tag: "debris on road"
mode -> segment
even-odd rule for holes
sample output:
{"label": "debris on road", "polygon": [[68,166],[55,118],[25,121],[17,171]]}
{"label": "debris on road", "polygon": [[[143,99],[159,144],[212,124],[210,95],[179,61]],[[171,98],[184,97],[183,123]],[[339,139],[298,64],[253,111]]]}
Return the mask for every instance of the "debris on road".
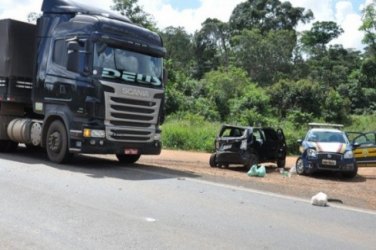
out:
{"label": "debris on road", "polygon": [[253,165],[250,169],[247,174],[249,175],[247,176],[261,177],[265,177],[266,175],[266,169],[264,165],[255,165],[257,164]]}
{"label": "debris on road", "polygon": [[315,206],[323,206],[323,207],[327,206],[328,201],[328,197],[325,193],[321,192],[317,193],[319,194],[314,195],[311,199],[311,204]]}

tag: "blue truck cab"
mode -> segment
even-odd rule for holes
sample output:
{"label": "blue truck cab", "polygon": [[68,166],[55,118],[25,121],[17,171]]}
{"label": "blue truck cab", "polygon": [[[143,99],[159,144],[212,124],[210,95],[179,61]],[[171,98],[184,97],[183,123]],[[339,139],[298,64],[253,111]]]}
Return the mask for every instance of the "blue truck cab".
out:
{"label": "blue truck cab", "polygon": [[7,152],[15,149],[20,142],[32,147],[40,146],[46,149],[48,157],[53,162],[62,163],[68,161],[72,153],[105,154],[115,154],[120,162],[135,163],[142,154],[159,154],[161,150],[160,126],[163,121],[164,91],[166,75],[163,65],[163,58],[166,53],[161,37],[157,34],[134,24],[127,18],[112,12],[98,9],[69,0],[44,0],[42,6],[42,15],[37,21],[37,26],[8,19],[0,21],[0,32],[3,27],[7,34],[0,39],[0,53],[9,58],[7,62],[0,62],[0,88],[0,151]]}

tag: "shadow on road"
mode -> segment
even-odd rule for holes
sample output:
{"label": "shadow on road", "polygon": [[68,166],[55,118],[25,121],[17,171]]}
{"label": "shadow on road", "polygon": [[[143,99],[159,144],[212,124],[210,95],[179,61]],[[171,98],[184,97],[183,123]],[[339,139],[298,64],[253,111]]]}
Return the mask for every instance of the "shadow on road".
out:
{"label": "shadow on road", "polygon": [[[356,177],[352,178],[346,178],[341,175],[341,173],[337,172],[318,172],[311,175],[305,176],[304,177],[336,182],[341,181],[339,182],[356,183],[366,182],[366,181],[371,179],[375,179],[375,176],[369,175],[364,176],[359,174]],[[223,168],[230,171],[247,173],[250,169],[247,169],[242,166],[237,165],[233,165],[225,168]],[[268,174],[279,171],[279,169],[273,166],[265,166],[266,170],[267,175]],[[289,171],[289,169],[285,169],[285,171]]]}
{"label": "shadow on road", "polygon": [[313,174],[309,177],[314,178],[329,181],[338,182],[338,181],[350,183],[355,183],[366,182],[368,178],[367,176],[367,178],[363,176],[358,174],[356,177],[352,178],[347,178],[342,176],[341,173],[335,172],[318,172]]}
{"label": "shadow on road", "polygon": [[29,165],[43,164],[46,167],[50,167],[64,171],[83,173],[92,178],[114,178],[134,181],[179,178],[198,178],[202,176],[186,171],[181,171],[169,169],[162,166],[156,166],[141,164],[131,164],[127,165],[120,163],[116,160],[108,159],[96,156],[80,155],[75,155],[69,164],[57,164],[53,163],[48,160],[45,152],[41,150],[30,151],[20,146],[15,152],[8,154],[0,153],[0,158]]}

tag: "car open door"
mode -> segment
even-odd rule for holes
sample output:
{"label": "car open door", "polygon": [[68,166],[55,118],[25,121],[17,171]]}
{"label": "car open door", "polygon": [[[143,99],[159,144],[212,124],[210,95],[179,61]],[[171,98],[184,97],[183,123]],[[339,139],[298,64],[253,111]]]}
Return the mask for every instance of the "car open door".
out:
{"label": "car open door", "polygon": [[376,131],[373,132],[361,133],[352,132],[348,133],[351,137],[356,134],[359,134],[352,138],[351,142],[358,145],[353,151],[359,168],[360,167],[376,167]]}

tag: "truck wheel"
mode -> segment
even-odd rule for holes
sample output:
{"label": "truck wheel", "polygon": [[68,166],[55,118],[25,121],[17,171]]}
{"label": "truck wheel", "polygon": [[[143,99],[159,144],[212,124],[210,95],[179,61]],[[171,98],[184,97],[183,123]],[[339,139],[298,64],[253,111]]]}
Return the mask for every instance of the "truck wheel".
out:
{"label": "truck wheel", "polygon": [[70,153],[69,154],[67,133],[64,125],[61,121],[57,120],[53,121],[55,122],[52,122],[48,129],[46,139],[46,149],[49,160],[56,163],[64,163],[68,162],[72,155]]}
{"label": "truck wheel", "polygon": [[116,156],[120,163],[128,164],[132,164],[138,161],[141,156],[142,155],[130,155],[120,154],[116,154]]}
{"label": "truck wheel", "polygon": [[18,144],[19,143],[8,140],[0,140],[0,152],[9,153],[9,152],[13,152],[17,149],[18,145]]}
{"label": "truck wheel", "polygon": [[296,170],[297,174],[302,175],[306,174],[306,170],[305,172],[303,161],[301,157],[299,157],[296,162]]}
{"label": "truck wheel", "polygon": [[209,163],[210,167],[215,168],[215,167],[219,167],[218,163],[216,161],[216,155],[215,153],[211,155],[209,161]]}

